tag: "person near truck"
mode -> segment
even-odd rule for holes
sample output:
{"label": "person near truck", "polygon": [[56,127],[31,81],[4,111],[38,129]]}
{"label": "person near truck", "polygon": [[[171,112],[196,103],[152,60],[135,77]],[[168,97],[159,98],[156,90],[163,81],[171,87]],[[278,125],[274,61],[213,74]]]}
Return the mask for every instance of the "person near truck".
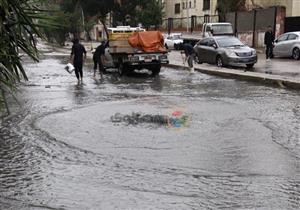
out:
{"label": "person near truck", "polygon": [[264,38],[264,42],[266,49],[266,59],[269,60],[271,59],[269,58],[273,58],[273,49],[275,37],[271,26],[268,26],[268,29],[265,34]]}
{"label": "person near truck", "polygon": [[86,58],[86,53],[87,53],[83,45],[79,43],[79,39],[77,38],[76,37],[73,41],[73,44],[71,53],[71,57],[70,59],[74,66],[75,70],[75,74],[77,78],[78,82],[78,83],[82,82],[83,78],[83,73],[82,69],[83,67],[83,63]]}
{"label": "person near truck", "polygon": [[103,73],[105,73],[104,64],[103,66],[103,61],[105,53],[106,43],[107,42],[103,41],[101,43],[96,49],[93,55],[94,67],[94,78],[96,75],[96,71],[98,67],[99,69],[99,73],[100,71],[101,78],[103,78]]}
{"label": "person near truck", "polygon": [[183,43],[183,48],[186,58],[187,63],[188,61],[188,65],[189,67],[190,73],[194,73],[194,68],[193,64],[195,53],[193,46],[189,43],[185,43],[184,45]]}

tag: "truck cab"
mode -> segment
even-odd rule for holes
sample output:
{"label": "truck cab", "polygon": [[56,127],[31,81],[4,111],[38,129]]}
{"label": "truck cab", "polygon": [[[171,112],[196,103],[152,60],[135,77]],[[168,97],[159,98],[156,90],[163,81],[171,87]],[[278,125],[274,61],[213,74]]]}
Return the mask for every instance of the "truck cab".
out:
{"label": "truck cab", "polygon": [[221,23],[204,23],[202,29],[202,37],[218,36],[223,35],[221,36],[228,35],[234,35],[233,29],[231,23],[223,22],[219,22]]}

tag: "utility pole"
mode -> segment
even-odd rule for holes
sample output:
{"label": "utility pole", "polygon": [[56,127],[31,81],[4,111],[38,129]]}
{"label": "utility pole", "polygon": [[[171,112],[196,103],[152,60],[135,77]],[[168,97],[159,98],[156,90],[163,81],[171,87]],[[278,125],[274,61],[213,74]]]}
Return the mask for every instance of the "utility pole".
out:
{"label": "utility pole", "polygon": [[187,34],[189,31],[189,7],[188,0],[186,0],[186,4],[187,14]]}

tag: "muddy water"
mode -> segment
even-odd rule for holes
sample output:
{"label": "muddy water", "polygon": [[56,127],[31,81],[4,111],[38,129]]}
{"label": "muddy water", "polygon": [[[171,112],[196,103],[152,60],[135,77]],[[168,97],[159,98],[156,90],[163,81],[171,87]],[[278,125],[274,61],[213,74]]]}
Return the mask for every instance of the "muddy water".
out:
{"label": "muddy water", "polygon": [[[154,79],[146,74],[137,74],[121,78],[115,73],[106,74],[103,80],[92,78],[92,71],[89,63],[85,71],[84,85],[77,85],[75,75],[69,75],[63,68],[68,56],[63,55],[58,56],[48,56],[38,64],[26,63],[30,81],[21,85],[18,97],[21,107],[11,116],[2,122],[0,130],[0,209],[296,209],[300,208],[300,132],[299,128],[300,116],[300,100],[299,93],[230,79],[222,79],[200,74],[190,75],[185,71],[163,68],[160,76]],[[186,115],[188,120],[178,126],[142,121],[133,124],[126,121],[115,122],[111,120],[114,115],[131,116],[135,113],[142,115],[178,117]]]}

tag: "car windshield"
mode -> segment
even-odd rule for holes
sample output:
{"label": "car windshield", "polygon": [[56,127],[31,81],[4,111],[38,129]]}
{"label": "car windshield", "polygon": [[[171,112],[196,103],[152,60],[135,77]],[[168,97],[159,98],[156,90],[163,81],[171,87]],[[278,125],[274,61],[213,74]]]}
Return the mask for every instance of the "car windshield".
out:
{"label": "car windshield", "polygon": [[218,45],[221,47],[236,47],[245,46],[240,40],[234,37],[225,37],[227,38],[222,38],[217,40]]}
{"label": "car windshield", "polygon": [[212,25],[212,29],[214,34],[233,34],[233,30],[231,25]]}
{"label": "car windshield", "polygon": [[176,40],[181,39],[181,35],[173,35],[173,38],[171,39]]}

